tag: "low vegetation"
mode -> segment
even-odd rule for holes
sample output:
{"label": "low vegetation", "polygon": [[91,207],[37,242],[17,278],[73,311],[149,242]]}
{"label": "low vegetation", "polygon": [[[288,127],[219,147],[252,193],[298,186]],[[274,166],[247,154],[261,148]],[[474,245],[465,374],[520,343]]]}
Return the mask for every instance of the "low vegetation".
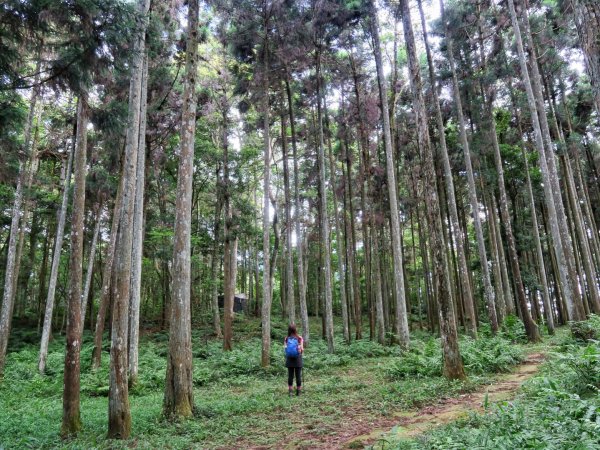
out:
{"label": "low vegetation", "polygon": [[414,440],[394,443],[387,439],[380,441],[377,446],[401,450],[418,449],[520,449],[524,448],[539,449],[600,449],[600,342],[596,339],[600,334],[600,317],[592,316],[589,320],[571,325],[571,335],[561,340],[538,375],[526,382],[519,396],[514,400],[486,406],[485,414],[473,413],[468,417]]}
{"label": "low vegetation", "polygon": [[[108,400],[108,345],[105,349],[102,366],[96,372],[91,369],[92,336],[86,333],[82,350],[82,420],[85,428],[78,438],[67,442],[61,441],[58,433],[62,406],[63,361],[64,341],[58,338],[51,344],[46,375],[38,375],[36,368],[38,348],[29,332],[15,329],[4,380],[0,387],[0,410],[5,412],[0,423],[0,447],[13,448],[65,447],[70,448],[138,445],[143,448],[165,446],[176,448],[195,446],[206,448],[229,447],[242,441],[260,445],[277,445],[290,434],[301,433],[317,436],[336,433],[345,422],[341,418],[356,411],[373,419],[389,416],[396,411],[422,406],[441,397],[455,396],[492,382],[494,373],[508,370],[522,359],[526,346],[513,344],[506,336],[489,337],[484,332],[478,341],[463,337],[461,344],[469,377],[465,382],[449,381],[440,376],[441,356],[438,340],[416,334],[410,351],[402,352],[398,346],[383,346],[367,340],[354,341],[349,345],[336,341],[336,354],[328,354],[326,342],[317,337],[310,343],[305,360],[306,396],[290,400],[286,395],[282,348],[278,344],[272,348],[270,368],[264,369],[256,362],[260,360],[259,322],[254,320],[235,321],[237,337],[244,331],[249,337],[236,343],[233,352],[223,352],[221,342],[209,337],[205,329],[194,331],[194,368],[195,410],[193,419],[171,425],[161,417],[168,337],[164,332],[147,333],[141,340],[139,381],[131,390],[131,405],[134,419],[133,440],[109,444],[106,440],[106,412]],[[282,342],[285,331],[283,323],[273,323],[273,342]],[[289,417],[302,410],[303,420],[289,422]]]}

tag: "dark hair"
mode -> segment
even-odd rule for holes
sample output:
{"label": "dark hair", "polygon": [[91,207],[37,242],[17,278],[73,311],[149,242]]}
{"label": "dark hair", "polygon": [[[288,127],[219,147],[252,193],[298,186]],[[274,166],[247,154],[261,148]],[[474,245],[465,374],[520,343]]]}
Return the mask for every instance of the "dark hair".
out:
{"label": "dark hair", "polygon": [[292,336],[297,337],[299,337],[296,326],[294,323],[290,323],[288,327],[288,337]]}

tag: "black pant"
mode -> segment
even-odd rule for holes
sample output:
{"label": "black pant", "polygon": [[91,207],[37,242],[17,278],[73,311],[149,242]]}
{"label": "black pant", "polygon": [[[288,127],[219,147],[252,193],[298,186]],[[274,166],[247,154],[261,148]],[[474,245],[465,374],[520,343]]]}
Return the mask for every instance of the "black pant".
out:
{"label": "black pant", "polygon": [[302,385],[302,367],[288,367],[288,386],[293,386],[294,375],[295,373],[297,387],[300,388]]}

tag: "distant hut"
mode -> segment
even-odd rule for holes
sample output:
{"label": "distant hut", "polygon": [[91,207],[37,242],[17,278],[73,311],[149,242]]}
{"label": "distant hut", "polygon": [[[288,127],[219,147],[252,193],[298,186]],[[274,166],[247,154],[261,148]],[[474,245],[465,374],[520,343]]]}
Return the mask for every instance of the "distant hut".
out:
{"label": "distant hut", "polygon": [[[246,312],[247,304],[248,299],[246,293],[236,293],[234,296],[234,302],[233,309],[234,313]],[[219,295],[218,300],[219,308],[224,308],[224,295]]]}

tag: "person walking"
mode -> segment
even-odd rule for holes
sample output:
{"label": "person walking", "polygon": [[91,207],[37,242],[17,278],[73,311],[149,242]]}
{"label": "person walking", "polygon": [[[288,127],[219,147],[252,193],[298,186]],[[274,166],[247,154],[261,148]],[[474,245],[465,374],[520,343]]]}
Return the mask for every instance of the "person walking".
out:
{"label": "person walking", "polygon": [[288,328],[288,334],[284,341],[285,365],[288,370],[288,394],[291,398],[293,394],[293,387],[294,375],[296,379],[296,395],[299,396],[301,392],[302,386],[303,350],[303,339],[297,332],[296,325],[292,323]]}

